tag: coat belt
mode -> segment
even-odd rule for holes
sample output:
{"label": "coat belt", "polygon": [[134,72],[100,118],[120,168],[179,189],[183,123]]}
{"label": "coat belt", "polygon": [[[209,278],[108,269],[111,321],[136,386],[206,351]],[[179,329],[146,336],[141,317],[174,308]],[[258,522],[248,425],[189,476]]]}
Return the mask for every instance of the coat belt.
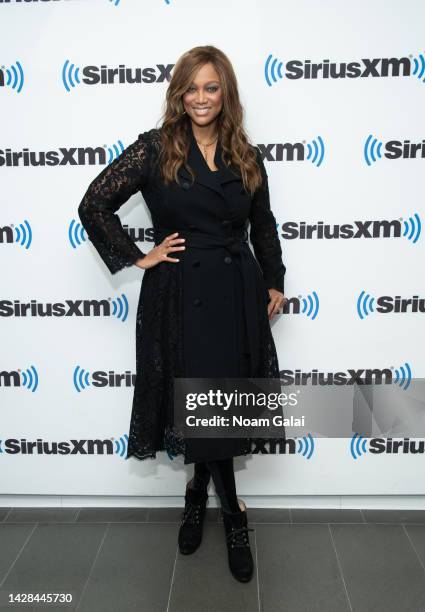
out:
{"label": "coat belt", "polygon": [[[234,259],[238,262],[242,277],[244,293],[243,297],[245,318],[250,354],[250,361],[251,377],[257,376],[260,359],[260,315],[258,311],[258,304],[260,297],[256,278],[252,269],[252,254],[247,239],[247,233],[245,229],[239,232],[233,231],[232,235],[223,236],[202,232],[198,230],[181,230],[169,228],[161,228],[161,230],[155,230],[155,243],[158,244],[167,236],[178,231],[178,238],[185,238],[185,247],[194,247],[203,249],[218,248],[224,248],[232,254],[239,256]],[[172,252],[169,256],[176,256],[180,252]]]}

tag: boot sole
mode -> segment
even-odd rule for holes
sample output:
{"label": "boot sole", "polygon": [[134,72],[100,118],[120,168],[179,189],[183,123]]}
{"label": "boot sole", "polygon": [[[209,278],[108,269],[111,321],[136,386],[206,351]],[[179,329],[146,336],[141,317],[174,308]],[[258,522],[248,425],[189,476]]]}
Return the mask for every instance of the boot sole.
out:
{"label": "boot sole", "polygon": [[233,577],[239,582],[246,583],[251,581],[253,577],[253,574],[247,577],[242,578],[237,576],[231,572]]}
{"label": "boot sole", "polygon": [[187,551],[180,549],[180,546],[179,548],[179,552],[184,555],[188,555],[192,554],[198,550],[200,546],[200,545],[195,548],[195,549]]}

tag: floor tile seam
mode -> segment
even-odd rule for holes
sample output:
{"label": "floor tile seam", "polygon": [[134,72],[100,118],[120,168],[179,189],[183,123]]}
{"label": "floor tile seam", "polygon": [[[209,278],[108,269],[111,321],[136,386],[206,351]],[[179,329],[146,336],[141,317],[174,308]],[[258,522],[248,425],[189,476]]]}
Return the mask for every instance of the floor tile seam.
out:
{"label": "floor tile seam", "polygon": [[176,549],[175,557],[174,559],[173,570],[171,578],[169,592],[167,605],[166,612],[169,612],[173,588],[174,580],[178,556],[179,548],[178,544],[177,542]]}
{"label": "floor tile seam", "polygon": [[11,507],[10,509],[9,507],[9,511],[6,514],[2,521],[0,522],[5,522],[7,518],[11,513],[13,509],[13,507]]}
{"label": "floor tile seam", "polygon": [[76,607],[74,612],[78,612],[89,582],[91,576],[97,560],[101,549],[108,533],[110,529],[110,524],[108,523],[100,543],[99,544],[97,551],[95,555],[92,563],[87,577],[85,583],[83,587]]}
{"label": "floor tile seam", "polygon": [[3,579],[0,583],[0,589],[2,588],[4,584],[12,569],[18,560],[28,542],[37,528],[38,527],[38,523],[36,522],[33,527],[33,528],[26,538],[25,541],[18,552],[14,560],[11,564]]}
{"label": "floor tile seam", "polygon": [[425,573],[425,567],[423,562],[406,528],[406,524],[402,524],[402,527],[411,546],[421,566]]}
{"label": "floor tile seam", "polygon": [[342,582],[347,600],[348,605],[351,612],[353,611],[353,609],[349,595],[347,585],[344,576],[341,563],[339,557],[335,542],[333,536],[330,523],[328,525],[328,529],[330,536],[331,540],[339,571]]}

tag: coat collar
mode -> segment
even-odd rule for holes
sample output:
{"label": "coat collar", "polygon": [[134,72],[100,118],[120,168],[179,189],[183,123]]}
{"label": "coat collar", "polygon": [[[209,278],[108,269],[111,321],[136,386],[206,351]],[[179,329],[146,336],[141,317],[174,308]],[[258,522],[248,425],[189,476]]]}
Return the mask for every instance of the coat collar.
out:
{"label": "coat collar", "polygon": [[[189,118],[189,148],[187,162],[195,174],[195,182],[203,185],[212,189],[224,197],[225,196],[222,185],[232,181],[238,181],[242,182],[241,176],[237,169],[232,166],[228,169],[221,159],[222,148],[220,138],[217,141],[214,159],[214,162],[218,170],[217,172],[211,171],[197,143],[193,132],[191,122]],[[191,177],[184,165],[179,169],[178,174],[182,179],[191,181]]]}

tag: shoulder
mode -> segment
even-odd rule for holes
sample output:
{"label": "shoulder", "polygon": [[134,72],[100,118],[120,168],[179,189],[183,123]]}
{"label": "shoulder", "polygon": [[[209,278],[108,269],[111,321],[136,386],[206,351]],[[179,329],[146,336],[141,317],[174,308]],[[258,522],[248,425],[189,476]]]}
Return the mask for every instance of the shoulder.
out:
{"label": "shoulder", "polygon": [[149,144],[147,145],[159,144],[161,140],[161,128],[153,128],[138,134],[138,140],[142,143]]}
{"label": "shoulder", "polygon": [[159,153],[161,142],[161,128],[152,128],[138,134],[137,140],[135,144],[141,158],[148,159],[152,162],[154,158],[156,159]]}

